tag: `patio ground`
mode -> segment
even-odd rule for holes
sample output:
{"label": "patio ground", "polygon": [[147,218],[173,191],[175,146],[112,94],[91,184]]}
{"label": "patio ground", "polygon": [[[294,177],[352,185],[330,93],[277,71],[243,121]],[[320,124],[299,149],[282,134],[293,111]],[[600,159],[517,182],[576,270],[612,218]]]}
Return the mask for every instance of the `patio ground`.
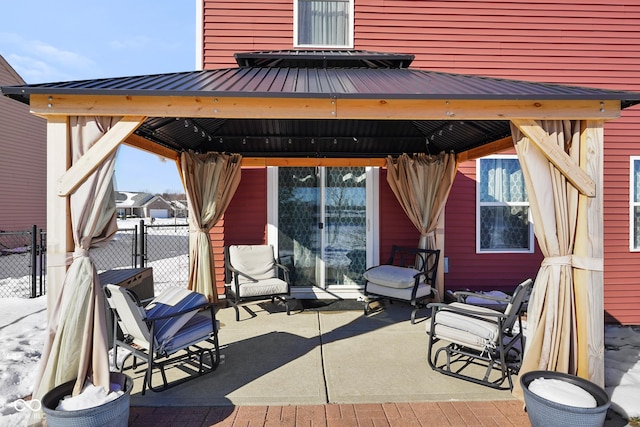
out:
{"label": "patio ground", "polygon": [[[424,318],[414,325],[409,324],[409,307],[399,304],[389,305],[383,310],[365,317],[361,310],[339,311],[292,310],[289,317],[276,305],[267,302],[246,305],[248,310],[241,308],[241,321],[236,323],[232,307],[219,310],[222,363],[215,372],[160,393],[150,392],[140,395],[142,372],[125,371],[134,378],[129,425],[134,426],[210,425],[233,426],[469,426],[529,426],[529,421],[520,401],[513,398],[509,391],[496,390],[439,374],[430,369],[426,360],[427,343]],[[625,426],[624,420],[615,418],[607,421],[607,426]],[[183,374],[179,369],[169,369],[169,378]]]}

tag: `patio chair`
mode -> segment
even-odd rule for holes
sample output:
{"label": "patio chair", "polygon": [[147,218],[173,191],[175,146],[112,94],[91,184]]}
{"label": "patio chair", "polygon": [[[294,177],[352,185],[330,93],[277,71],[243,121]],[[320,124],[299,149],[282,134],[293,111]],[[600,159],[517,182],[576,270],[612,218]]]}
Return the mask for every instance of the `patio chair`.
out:
{"label": "patio chair", "polygon": [[[147,387],[153,391],[159,392],[201,375],[214,371],[219,366],[220,356],[218,338],[218,323],[215,317],[214,303],[209,303],[204,295],[177,287],[167,289],[143,307],[135,293],[127,288],[107,283],[103,289],[108,304],[115,318],[113,336],[112,363],[121,373],[129,356],[133,355],[133,369],[137,368],[138,359],[147,364],[142,389],[143,396]],[[181,362],[181,369],[191,375],[167,383],[165,365],[174,365]],[[154,368],[159,368],[163,382],[162,386],[154,387],[152,380]],[[126,355],[118,367],[118,350],[126,351]],[[118,325],[122,332],[119,339],[117,331]]]}
{"label": "patio chair", "polygon": [[363,275],[365,281],[364,292],[366,297],[364,309],[365,316],[371,312],[371,303],[384,299],[390,302],[397,301],[407,303],[414,307],[411,313],[411,323],[415,324],[415,317],[418,310],[425,307],[425,301],[434,295],[440,251],[436,250],[403,247],[394,245],[387,263],[367,269]]}
{"label": "patio chair", "polygon": [[[269,245],[233,245],[224,247],[225,271],[225,293],[227,302],[234,307],[236,314],[236,321],[240,321],[239,304],[245,301],[265,299],[270,299],[273,303],[277,299],[283,303],[286,309],[287,315],[291,314],[286,296],[290,295],[290,286],[289,269],[275,259],[273,247]],[[253,312],[252,317],[256,316]]]}
{"label": "patio chair", "polygon": [[[532,279],[527,279],[518,285],[512,295],[502,299],[494,296],[464,292],[457,295],[460,300],[452,303],[431,303],[427,306],[432,309],[431,319],[427,326],[428,341],[428,362],[431,368],[441,373],[498,389],[513,389],[511,376],[519,371],[525,344],[521,316],[528,300],[533,284]],[[472,294],[475,300],[487,298],[487,304],[479,305],[471,304],[459,301],[469,298]],[[435,350],[435,344],[440,341],[449,343]],[[508,383],[508,387],[503,386],[505,379]],[[444,362],[438,359],[444,355]],[[497,309],[504,306],[504,311]],[[492,303],[494,308],[489,308]]]}

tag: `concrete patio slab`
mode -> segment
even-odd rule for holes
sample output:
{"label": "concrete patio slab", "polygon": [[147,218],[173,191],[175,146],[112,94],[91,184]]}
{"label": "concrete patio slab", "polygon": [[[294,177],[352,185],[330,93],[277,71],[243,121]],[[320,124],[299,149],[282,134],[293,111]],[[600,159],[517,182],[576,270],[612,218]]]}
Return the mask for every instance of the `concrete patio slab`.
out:
{"label": "concrete patio slab", "polygon": [[320,323],[323,340],[323,353],[329,403],[426,402],[460,400],[513,400],[510,393],[459,380],[434,372],[427,364],[427,341],[424,321],[412,325],[409,320],[409,309],[394,306],[365,317],[359,312],[346,312],[320,316]]}
{"label": "concrete patio slab", "polygon": [[[235,322],[235,311],[231,307],[219,310],[217,316],[221,324],[219,336],[223,360],[218,369],[212,373],[160,393],[148,391],[144,396],[140,395],[143,372],[125,371],[134,378],[135,385],[131,398],[131,406],[320,405],[329,403],[346,404],[359,403],[514,400],[509,391],[494,390],[439,374],[429,368],[426,357],[427,343],[424,320],[413,325],[409,321],[410,310],[399,303],[365,317],[361,310],[339,311],[292,310],[290,317],[276,304],[266,302],[251,304],[241,309],[241,321]],[[184,374],[180,369],[172,368],[167,371],[170,380]]]}

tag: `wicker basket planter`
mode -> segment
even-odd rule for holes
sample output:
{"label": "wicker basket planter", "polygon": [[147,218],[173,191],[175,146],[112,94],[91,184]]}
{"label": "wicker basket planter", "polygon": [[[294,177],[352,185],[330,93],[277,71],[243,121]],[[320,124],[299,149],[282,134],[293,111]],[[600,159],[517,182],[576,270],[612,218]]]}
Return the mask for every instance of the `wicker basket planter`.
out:
{"label": "wicker basket planter", "polygon": [[[523,391],[526,408],[532,427],[560,427],[564,426],[603,427],[607,411],[610,405],[610,398],[602,388],[591,382],[579,377],[563,373],[551,371],[532,371],[522,375],[520,379]],[[554,379],[561,380],[582,388],[595,398],[597,406],[592,408],[570,406],[540,397],[529,390],[529,384],[537,378]]]}
{"label": "wicker basket planter", "polygon": [[111,383],[120,384],[124,393],[116,399],[96,407],[72,411],[64,411],[55,409],[61,399],[72,393],[75,381],[70,381],[60,385],[45,394],[42,400],[42,408],[45,414],[47,426],[52,427],[96,427],[100,426],[117,427],[126,427],[128,424],[130,405],[130,394],[133,387],[133,380],[128,376],[121,373],[111,372]]}

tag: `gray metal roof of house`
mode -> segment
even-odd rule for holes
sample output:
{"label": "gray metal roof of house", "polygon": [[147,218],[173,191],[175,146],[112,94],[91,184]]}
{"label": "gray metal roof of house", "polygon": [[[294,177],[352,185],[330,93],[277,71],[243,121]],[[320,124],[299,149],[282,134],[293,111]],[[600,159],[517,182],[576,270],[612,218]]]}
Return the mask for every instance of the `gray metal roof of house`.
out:
{"label": "gray metal roof of house", "polygon": [[[640,93],[510,80],[406,68],[413,56],[356,51],[277,51],[235,54],[240,67],[200,71],[2,87],[2,92],[7,96],[28,103],[32,94],[222,97],[269,98],[405,99],[426,100],[434,99],[495,100],[576,100],[620,101],[623,109],[640,102]],[[273,156],[372,157],[414,152],[464,151],[510,135],[509,121],[351,120],[176,118],[152,118],[146,120],[136,133],[173,150],[226,151],[258,156]]]}

